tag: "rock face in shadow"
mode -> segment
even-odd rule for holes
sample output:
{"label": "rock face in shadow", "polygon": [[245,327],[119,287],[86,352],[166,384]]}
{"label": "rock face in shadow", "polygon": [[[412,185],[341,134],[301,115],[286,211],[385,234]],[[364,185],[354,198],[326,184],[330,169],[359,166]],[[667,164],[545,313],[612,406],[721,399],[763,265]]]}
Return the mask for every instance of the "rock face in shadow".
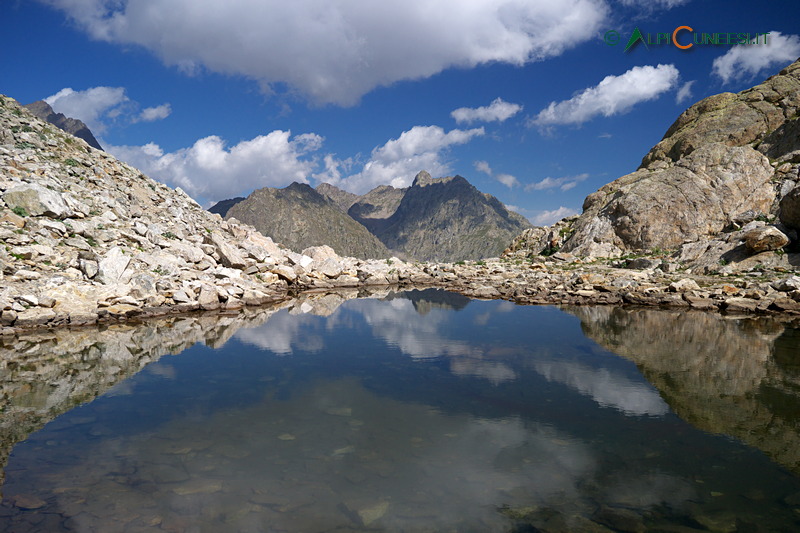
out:
{"label": "rock face in shadow", "polygon": [[283,189],[267,188],[258,189],[228,210],[227,218],[235,218],[253,226],[264,235],[277,240],[292,249],[301,250],[311,246],[326,245],[332,247],[339,255],[361,258],[386,258],[390,255],[385,246],[363,226],[341,211],[335,204],[306,184],[294,183]]}
{"label": "rock face in shadow", "polygon": [[531,225],[523,217],[506,209],[504,205],[492,196],[479,191],[461,176],[434,179],[426,172],[420,172],[401,200],[396,210],[377,231],[377,235],[390,249],[402,251],[416,259],[430,261],[455,261],[498,256],[512,238]]}
{"label": "rock face in shadow", "polygon": [[359,196],[355,194],[338,188],[328,183],[321,183],[314,189],[319,193],[333,202],[342,212],[347,213],[349,208],[359,199]]}
{"label": "rock face in shadow", "polygon": [[386,226],[388,220],[397,210],[409,188],[397,188],[387,185],[383,185],[375,188],[364,195],[360,196],[348,209],[348,214],[366,227],[374,234],[379,235]]}
{"label": "rock face in shadow", "polygon": [[89,145],[99,150],[103,150],[101,146],[85,123],[80,120],[68,117],[61,113],[56,113],[47,102],[40,100],[24,106],[37,117],[50,123],[62,130],[86,141]]}
{"label": "rock face in shadow", "polygon": [[604,307],[575,307],[565,309],[581,319],[584,333],[608,350],[634,361],[644,375],[679,416],[704,431],[732,436],[761,450],[776,461],[796,473],[800,472],[800,356],[797,352],[798,324],[783,323],[769,319],[730,319],[717,314]]}

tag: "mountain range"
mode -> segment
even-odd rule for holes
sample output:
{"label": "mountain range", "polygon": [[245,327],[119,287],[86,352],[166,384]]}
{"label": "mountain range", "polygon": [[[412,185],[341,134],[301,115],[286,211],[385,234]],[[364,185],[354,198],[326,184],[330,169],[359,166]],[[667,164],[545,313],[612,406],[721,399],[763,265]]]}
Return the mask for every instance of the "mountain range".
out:
{"label": "mountain range", "polygon": [[265,188],[255,191],[245,200],[232,199],[220,202],[210,209],[226,218],[235,218],[255,227],[264,234],[294,249],[328,243],[339,254],[362,258],[395,255],[407,260],[450,261],[496,257],[514,237],[531,225],[524,217],[510,211],[494,197],[480,192],[461,176],[434,179],[426,171],[419,172],[410,187],[398,188],[382,185],[363,195],[357,195],[323,182],[315,190],[307,185],[295,183],[284,189]]}

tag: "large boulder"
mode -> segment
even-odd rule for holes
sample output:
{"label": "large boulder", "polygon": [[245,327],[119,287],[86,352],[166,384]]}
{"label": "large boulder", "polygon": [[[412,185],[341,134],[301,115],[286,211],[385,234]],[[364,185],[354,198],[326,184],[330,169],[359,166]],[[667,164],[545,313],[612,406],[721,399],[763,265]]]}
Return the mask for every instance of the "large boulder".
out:
{"label": "large boulder", "polygon": [[96,280],[104,284],[109,285],[124,282],[124,274],[131,260],[130,256],[125,254],[120,247],[116,246],[109,250],[105,257],[100,261],[97,267]]}
{"label": "large boulder", "polygon": [[596,243],[613,245],[618,253],[627,250],[675,249],[686,242],[702,240],[719,233],[730,224],[735,216],[747,210],[768,211],[775,197],[774,189],[770,181],[773,171],[768,159],[750,146],[732,147],[722,143],[711,143],[698,148],[673,165],[662,164],[659,170],[642,169],[618,179],[587,197],[584,203],[584,214],[573,224],[575,232],[562,249],[580,255],[591,255]]}
{"label": "large boulder", "polygon": [[773,226],[767,226],[751,229],[744,236],[746,248],[753,253],[760,253],[766,251],[771,251],[781,249],[789,243],[789,238],[782,232]]}
{"label": "large boulder", "polygon": [[43,215],[55,218],[64,218],[70,216],[71,212],[62,196],[58,192],[34,183],[16,186],[6,191],[3,197],[4,202],[12,209],[18,208],[23,209],[31,216],[41,216]]}

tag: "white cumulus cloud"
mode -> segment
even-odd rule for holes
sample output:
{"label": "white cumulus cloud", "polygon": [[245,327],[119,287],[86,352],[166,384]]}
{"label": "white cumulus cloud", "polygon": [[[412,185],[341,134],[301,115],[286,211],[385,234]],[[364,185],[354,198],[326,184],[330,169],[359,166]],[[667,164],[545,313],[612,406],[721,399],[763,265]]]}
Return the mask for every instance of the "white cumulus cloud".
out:
{"label": "white cumulus cloud", "polygon": [[81,91],[76,91],[71,88],[64,88],[55,94],[43,99],[58,113],[62,113],[68,117],[81,120],[96,134],[102,134],[106,129],[106,121],[119,115],[122,105],[130,102],[125,93],[125,89],[121,87],[95,87]]}
{"label": "white cumulus cloud", "polygon": [[150,176],[174,187],[179,187],[199,201],[215,201],[248,194],[255,189],[263,187],[282,187],[294,182],[307,182],[317,162],[307,156],[321,147],[323,139],[315,134],[303,134],[292,137],[289,131],[276,130],[270,133],[241,142],[229,148],[219,136],[211,136],[200,139],[190,147],[167,153],[154,143],[141,146],[109,146],[107,150],[118,158],[138,168]]}
{"label": "white cumulus cloud", "polygon": [[446,174],[452,169],[445,156],[448,148],[469,142],[474,137],[484,135],[484,128],[464,130],[456,129],[446,132],[440,126],[415,126],[409,130],[402,133],[397,139],[393,139],[374,149],[371,153],[370,158],[359,172],[343,177],[342,168],[352,167],[352,160],[341,161],[333,157],[326,157],[324,171],[313,176],[320,182],[327,182],[355,193],[364,193],[381,184],[387,184],[397,187],[409,187],[418,171],[426,170],[433,176],[441,176]]}
{"label": "white cumulus cloud", "polygon": [[554,210],[549,210],[541,211],[529,218],[534,225],[541,226],[546,226],[551,225],[566,217],[578,214],[578,212],[571,208],[561,206]]}
{"label": "white cumulus cloud", "polygon": [[472,123],[478,121],[487,122],[491,122],[495,121],[502,122],[513,116],[523,109],[521,105],[506,102],[499,97],[492,101],[489,106],[483,106],[476,108],[470,108],[462,107],[451,112],[451,115],[457,123]]}
{"label": "white cumulus cloud", "polygon": [[394,0],[372,1],[336,0],[229,0],[223,5],[217,0],[100,0],[38,0],[59,9],[94,39],[125,45],[140,45],[167,63],[190,73],[202,69],[224,74],[245,76],[257,81],[267,93],[284,84],[319,104],[353,105],[370,90],[402,80],[424,79],[451,67],[468,68],[496,61],[516,65],[553,57],[595,37],[607,19],[609,8],[604,0],[429,0]]}
{"label": "white cumulus cloud", "polygon": [[794,35],[784,35],[779,32],[771,32],[767,39],[768,44],[736,45],[722,56],[715,59],[712,66],[712,73],[721,78],[724,83],[728,83],[733,80],[753,78],[765,69],[783,66],[792,62],[800,56],[800,36]]}
{"label": "white cumulus cloud", "polygon": [[167,118],[171,114],[172,110],[170,104],[166,103],[159,106],[144,108],[136,120],[139,121],[150,122]]}
{"label": "white cumulus cloud", "polygon": [[530,125],[547,126],[565,124],[581,124],[599,115],[606,117],[627,112],[636,104],[656,98],[676,85],[679,77],[679,70],[672,65],[661,65],[655,66],[637,66],[618,76],[609,75],[596,86],[585,89],[570,99],[559,102],[552,102],[535,117],[530,120]]}

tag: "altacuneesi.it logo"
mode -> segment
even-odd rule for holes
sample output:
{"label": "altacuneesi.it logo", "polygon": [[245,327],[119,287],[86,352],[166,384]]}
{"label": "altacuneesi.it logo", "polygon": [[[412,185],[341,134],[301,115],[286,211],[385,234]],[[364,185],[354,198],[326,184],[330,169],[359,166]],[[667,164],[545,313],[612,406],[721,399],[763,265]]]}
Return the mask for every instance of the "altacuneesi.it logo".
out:
{"label": "altacuneesi.it logo", "polygon": [[[696,45],[700,46],[739,45],[765,45],[769,44],[768,40],[769,32],[763,33],[746,33],[730,32],[712,33],[696,32],[692,27],[684,25],[676,28],[670,33],[643,33],[637,26],[630,36],[624,49],[625,53],[641,43],[649,50],[649,46],[673,45],[681,50],[687,50]],[[617,46],[621,41],[621,33],[615,30],[610,30],[604,34],[604,41],[610,46]]]}

